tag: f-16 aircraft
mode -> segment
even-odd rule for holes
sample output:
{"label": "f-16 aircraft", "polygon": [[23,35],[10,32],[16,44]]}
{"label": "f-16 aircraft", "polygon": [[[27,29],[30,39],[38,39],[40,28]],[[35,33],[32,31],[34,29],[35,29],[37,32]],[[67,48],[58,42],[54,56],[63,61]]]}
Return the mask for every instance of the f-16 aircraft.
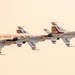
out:
{"label": "f-16 aircraft", "polygon": [[59,40],[61,38],[63,40],[67,47],[75,47],[70,45],[70,41],[74,36],[75,38],[75,31],[68,31],[64,29],[57,25],[57,22],[52,22],[50,23],[54,26],[51,27],[51,33],[48,29],[44,29],[44,32],[45,30],[48,34],[52,34],[51,40],[54,45],[58,39]]}
{"label": "f-16 aircraft", "polygon": [[18,26],[18,30],[16,30],[18,34],[8,35],[2,35],[4,36],[0,35],[0,55],[3,55],[1,51],[1,50],[4,46],[8,46],[12,44],[17,44],[18,47],[21,47],[23,43],[24,44],[27,42],[33,50],[37,50],[36,46],[36,42],[37,43],[41,41],[44,41],[49,39],[50,41],[50,37],[51,35],[50,34],[46,35],[44,35],[34,36],[30,34],[25,30],[22,28],[24,27]]}

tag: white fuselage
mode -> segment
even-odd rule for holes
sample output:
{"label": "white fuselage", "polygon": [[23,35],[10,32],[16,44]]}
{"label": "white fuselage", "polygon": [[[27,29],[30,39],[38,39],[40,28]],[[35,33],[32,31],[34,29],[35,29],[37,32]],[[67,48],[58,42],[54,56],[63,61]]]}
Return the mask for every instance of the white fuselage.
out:
{"label": "white fuselage", "polygon": [[53,37],[58,38],[71,38],[75,37],[75,31],[71,32],[66,32],[58,34],[52,34]]}
{"label": "white fuselage", "polygon": [[[13,40],[11,39],[16,38],[18,38],[17,42],[18,41],[22,41],[20,42],[26,41],[26,42],[31,40],[40,41],[44,41],[49,39],[50,41],[50,37],[46,37],[46,35],[41,35],[35,36],[27,34],[3,34],[5,35],[0,35],[0,39],[3,40],[0,42],[3,42],[7,44],[13,44],[17,43]],[[8,38],[8,42],[7,40]]]}

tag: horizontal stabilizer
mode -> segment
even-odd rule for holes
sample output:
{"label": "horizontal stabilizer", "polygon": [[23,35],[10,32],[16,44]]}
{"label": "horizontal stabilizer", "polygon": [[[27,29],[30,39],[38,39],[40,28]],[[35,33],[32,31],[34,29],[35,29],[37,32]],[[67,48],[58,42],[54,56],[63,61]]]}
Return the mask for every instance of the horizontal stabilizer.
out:
{"label": "horizontal stabilizer", "polygon": [[45,32],[49,34],[51,32],[47,29],[44,29]]}
{"label": "horizontal stabilizer", "polygon": [[67,46],[70,46],[70,39],[68,38],[62,38],[62,39]]}

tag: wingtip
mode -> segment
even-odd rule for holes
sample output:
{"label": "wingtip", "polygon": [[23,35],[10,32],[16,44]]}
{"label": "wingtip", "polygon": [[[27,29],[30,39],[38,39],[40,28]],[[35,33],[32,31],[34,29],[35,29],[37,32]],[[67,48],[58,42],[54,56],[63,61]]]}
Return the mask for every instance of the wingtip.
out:
{"label": "wingtip", "polygon": [[58,24],[55,24],[59,22],[51,22],[51,24],[56,25]]}
{"label": "wingtip", "polygon": [[46,31],[48,30],[44,28],[43,30]]}
{"label": "wingtip", "polygon": [[26,26],[16,26],[19,28],[24,28]]}

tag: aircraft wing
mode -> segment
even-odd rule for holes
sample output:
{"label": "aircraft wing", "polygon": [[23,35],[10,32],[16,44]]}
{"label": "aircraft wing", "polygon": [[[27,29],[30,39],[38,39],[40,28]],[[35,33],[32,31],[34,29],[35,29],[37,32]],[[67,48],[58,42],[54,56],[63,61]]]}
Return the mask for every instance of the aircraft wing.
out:
{"label": "aircraft wing", "polygon": [[6,45],[4,41],[2,40],[0,40],[0,55],[3,55],[1,51],[4,46]]}
{"label": "aircraft wing", "polygon": [[62,38],[62,39],[67,46],[70,46],[70,39],[68,38]]}
{"label": "aircraft wing", "polygon": [[4,44],[0,44],[0,55],[3,55],[1,51],[4,46]]}
{"label": "aircraft wing", "polygon": [[6,45],[2,43],[1,43],[0,44],[0,50]]}
{"label": "aircraft wing", "polygon": [[36,45],[39,41],[37,40],[29,40],[28,43],[33,50],[37,50]]}

